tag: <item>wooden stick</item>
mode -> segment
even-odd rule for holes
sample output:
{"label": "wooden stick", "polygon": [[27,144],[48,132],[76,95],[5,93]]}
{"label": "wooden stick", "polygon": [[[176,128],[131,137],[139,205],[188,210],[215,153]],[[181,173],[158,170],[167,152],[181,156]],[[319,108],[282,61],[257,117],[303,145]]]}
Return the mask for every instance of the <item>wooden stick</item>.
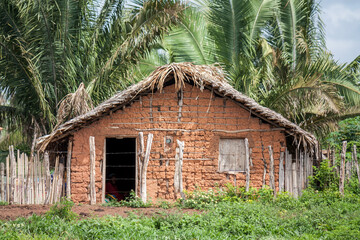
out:
{"label": "wooden stick", "polygon": [[264,188],[266,184],[266,179],[267,165],[264,155],[264,147],[262,144],[261,148],[262,146],[262,159],[264,164],[264,168],[262,182],[262,188]]}
{"label": "wooden stick", "polygon": [[144,161],[144,155],[145,157],[144,148],[144,143],[143,132],[139,132],[139,149],[138,164],[139,174],[140,192],[139,190],[141,198],[142,188],[142,169],[143,171],[142,165]]}
{"label": "wooden stick", "polygon": [[51,189],[51,178],[49,166],[49,155],[47,151],[46,151],[44,155],[44,166],[46,174],[45,186],[46,192],[45,202],[43,203],[47,204],[50,203]]}
{"label": "wooden stick", "polygon": [[43,192],[44,192],[43,185],[43,179],[42,168],[42,164],[39,157],[39,154],[37,155],[38,159],[38,171],[39,187],[38,185],[39,193],[38,197],[39,199],[39,204],[43,204],[44,203]]}
{"label": "wooden stick", "polygon": [[356,145],[353,145],[353,155],[354,163],[356,170],[358,178],[359,185],[360,187],[360,174],[358,162],[357,157],[357,150]]}
{"label": "wooden stick", "polygon": [[299,165],[300,163],[299,170],[299,187],[298,185],[299,190],[299,194],[301,197],[302,191],[304,188],[304,155],[303,151],[300,151],[300,160]]}
{"label": "wooden stick", "polygon": [[[106,140],[105,138],[103,152],[102,170],[102,203],[105,203],[105,198],[106,182]],[[137,173],[137,168],[136,170],[136,175]]]}
{"label": "wooden stick", "polygon": [[53,179],[51,187],[50,202],[48,203],[53,204],[54,202],[54,196],[56,191],[57,181],[59,166],[59,156],[56,156],[55,167],[53,175]]}
{"label": "wooden stick", "polygon": [[25,204],[29,204],[28,199],[28,190],[27,186],[28,182],[28,158],[26,154],[24,154],[24,202]]}
{"label": "wooden stick", "polygon": [[70,138],[68,142],[67,158],[66,167],[66,195],[68,199],[71,199],[71,167],[72,149],[72,139]]}
{"label": "wooden stick", "polygon": [[273,151],[271,146],[268,146],[269,155],[270,159],[270,169],[269,167],[270,175],[270,184],[269,182],[270,187],[274,192],[275,195],[276,193],[275,181],[274,170],[274,164]]}
{"label": "wooden stick", "polygon": [[345,173],[345,167],[346,153],[347,141],[343,141],[343,143],[341,155],[341,159],[340,174],[339,187],[339,191],[341,195],[344,195],[344,191]]}
{"label": "wooden stick", "polygon": [[183,192],[183,181],[182,174],[183,158],[184,146],[184,142],[182,141],[177,140],[177,143],[179,147],[178,161],[175,163],[175,167],[174,182],[175,193],[179,193],[182,198],[185,199],[185,196]]}
{"label": "wooden stick", "polygon": [[34,202],[35,204],[39,204],[39,192],[38,175],[38,159],[36,154],[34,157],[34,163],[33,167],[34,175],[33,179],[34,185]]}
{"label": "wooden stick", "polygon": [[10,202],[10,174],[9,159],[11,157],[7,156],[6,159],[6,201],[9,202]]}
{"label": "wooden stick", "polygon": [[64,164],[62,160],[59,164],[59,169],[57,179],[58,179],[57,182],[55,198],[55,202],[59,202],[61,200],[62,192],[63,179],[64,173]]}
{"label": "wooden stick", "polygon": [[[251,175],[250,169],[250,165],[251,165],[250,161],[249,144],[248,140],[249,139],[245,138],[245,157],[246,177],[246,185],[245,189],[247,193],[249,191],[250,183],[250,173]],[[234,179],[236,180],[236,175],[234,175]],[[236,188],[236,185],[235,186]]]}
{"label": "wooden stick", "polygon": [[147,200],[146,182],[147,168],[149,160],[151,148],[152,143],[153,139],[153,134],[149,133],[148,135],[147,142],[147,146],[143,164],[142,163],[142,168],[141,185],[141,199],[145,204]]}
{"label": "wooden stick", "polygon": [[43,204],[45,204],[46,196],[46,174],[45,161],[43,161],[42,164],[42,174],[41,172],[42,180],[42,185],[43,193],[42,197],[43,199]]}
{"label": "wooden stick", "polygon": [[284,190],[284,184],[285,186],[284,182],[285,178],[284,169],[284,157],[285,153],[284,152],[280,152],[280,156],[279,169],[279,192],[285,191]]}
{"label": "wooden stick", "polygon": [[9,148],[10,159],[10,163],[11,181],[10,200],[10,204],[14,204],[15,203],[14,201],[16,178],[16,162],[15,160],[14,149],[12,145]]}
{"label": "wooden stick", "polygon": [[96,198],[95,181],[95,160],[96,156],[95,149],[95,138],[94,136],[90,136],[89,138],[90,152],[90,204],[92,205],[96,204]]}
{"label": "wooden stick", "polygon": [[24,190],[23,184],[24,186],[24,154],[20,154],[18,153],[18,188],[18,203],[20,204],[24,204],[24,198],[23,194],[25,189]]}
{"label": "wooden stick", "polygon": [[4,190],[5,192],[4,183],[5,185],[4,180],[5,178],[4,173],[4,169],[5,167],[3,162],[1,162],[0,165],[0,184],[1,190],[0,188],[1,193],[1,197],[0,201],[5,201],[5,194]]}
{"label": "wooden stick", "polygon": [[292,192],[294,197],[297,198],[298,196],[298,192],[297,177],[296,166],[297,166],[296,162],[292,162],[292,178],[293,190]]}
{"label": "wooden stick", "polygon": [[34,190],[33,179],[33,168],[34,162],[33,157],[30,157],[30,160],[28,164],[28,178],[27,182],[28,194],[28,204],[34,204],[34,193],[33,188]]}

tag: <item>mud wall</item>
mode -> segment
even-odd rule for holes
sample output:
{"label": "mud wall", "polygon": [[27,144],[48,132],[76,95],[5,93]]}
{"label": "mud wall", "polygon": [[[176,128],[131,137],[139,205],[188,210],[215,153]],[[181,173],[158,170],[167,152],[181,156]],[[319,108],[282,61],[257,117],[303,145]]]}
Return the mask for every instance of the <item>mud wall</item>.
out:
{"label": "mud wall", "polygon": [[[232,100],[218,96],[211,91],[206,89],[202,91],[197,87],[187,84],[183,92],[183,106],[179,107],[179,95],[175,91],[174,85],[166,86],[161,93],[157,92],[142,96],[134,101],[131,105],[116,111],[85,127],[74,133],[73,138],[73,147],[71,172],[71,190],[73,202],[89,202],[89,185],[90,179],[89,168],[89,136],[95,136],[96,154],[96,182],[97,202],[101,202],[102,186],[101,166],[104,158],[104,146],[105,138],[118,136],[131,137],[137,137],[140,131],[144,132],[145,137],[149,132],[153,133],[154,137],[147,174],[147,187],[148,197],[155,199],[175,199],[173,183],[175,165],[176,145],[177,139],[185,142],[183,169],[183,186],[185,190],[191,191],[197,186],[204,190],[229,182],[234,183],[235,176],[237,185],[245,185],[245,172],[234,175],[218,172],[219,138],[248,138],[249,146],[252,150],[251,156],[252,161],[250,185],[258,188],[262,186],[262,180],[264,165],[262,159],[263,153],[269,167],[268,145],[272,145],[274,153],[276,186],[278,187],[278,174],[280,151],[285,151],[285,135],[282,131],[255,117],[237,103]],[[165,144],[164,137],[172,138],[172,144]],[[269,185],[269,173],[265,182]],[[246,129],[251,131],[233,132]]]}

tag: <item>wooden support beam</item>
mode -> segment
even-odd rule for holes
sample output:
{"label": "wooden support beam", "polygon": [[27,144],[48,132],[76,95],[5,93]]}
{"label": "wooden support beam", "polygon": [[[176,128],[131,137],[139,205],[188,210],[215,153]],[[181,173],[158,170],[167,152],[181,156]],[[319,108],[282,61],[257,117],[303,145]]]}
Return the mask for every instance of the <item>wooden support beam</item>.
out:
{"label": "wooden support beam", "polygon": [[275,178],[274,169],[274,162],[273,151],[271,146],[268,146],[269,155],[270,159],[270,165],[269,169],[270,175],[270,184],[269,182],[270,187],[274,192],[275,196],[276,194]]}
{"label": "wooden support beam", "polygon": [[[250,183],[250,173],[251,175],[250,168],[251,165],[250,160],[249,143],[247,138],[245,138],[245,157],[246,177],[246,184],[245,189],[247,193],[249,191]],[[236,174],[235,176],[235,181],[236,179]],[[236,188],[236,185],[235,186]]]}
{"label": "wooden support beam", "polygon": [[147,170],[149,159],[150,157],[151,147],[153,139],[153,134],[150,133],[148,134],[146,151],[145,153],[142,164],[141,177],[141,199],[145,204],[147,200],[147,188],[146,184]]}
{"label": "wooden support beam", "polygon": [[175,163],[174,183],[174,190],[175,196],[177,199],[177,195],[180,194],[181,198],[185,199],[185,195],[183,192],[183,181],[182,174],[183,158],[184,146],[184,142],[182,141],[177,140],[178,148],[178,157],[176,162]]}
{"label": "wooden support beam", "polygon": [[94,136],[90,136],[89,138],[90,152],[90,204],[92,205],[96,204],[96,199],[95,182],[95,160],[96,156],[95,149],[95,138]]}
{"label": "wooden support beam", "polygon": [[67,156],[66,167],[66,197],[69,199],[71,199],[71,165],[72,151],[72,147],[73,143],[71,137],[68,142]]}
{"label": "wooden support beam", "polygon": [[344,191],[345,175],[345,169],[346,153],[347,141],[343,141],[343,143],[341,155],[340,175],[339,184],[339,191],[341,195],[344,195]]}
{"label": "wooden support beam", "polygon": [[262,188],[264,188],[266,184],[266,179],[267,165],[266,160],[264,154],[264,147],[263,145],[261,146],[262,150],[262,158],[264,165],[263,175],[262,182]]}
{"label": "wooden support beam", "polygon": [[106,183],[106,138],[104,141],[103,155],[102,166],[101,165],[102,173],[102,197],[101,202],[104,203],[105,203],[105,199]]}

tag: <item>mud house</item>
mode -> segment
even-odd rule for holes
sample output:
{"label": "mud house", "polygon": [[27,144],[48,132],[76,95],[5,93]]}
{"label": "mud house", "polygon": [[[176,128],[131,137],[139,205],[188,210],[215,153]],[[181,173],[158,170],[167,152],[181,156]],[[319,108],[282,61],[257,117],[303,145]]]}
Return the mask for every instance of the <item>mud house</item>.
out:
{"label": "mud house", "polygon": [[133,190],[143,198],[162,199],[174,199],[182,196],[182,190],[193,190],[197,186],[205,190],[223,185],[228,182],[241,186],[260,188],[265,184],[279,191],[289,191],[296,195],[307,185],[307,178],[312,172],[312,162],[316,156],[317,142],[316,138],[279,114],[258,104],[252,99],[237,91],[228,84],[220,68],[212,66],[201,66],[188,63],[179,63],[160,67],[144,80],[115,95],[92,110],[61,125],[50,134],[39,139],[38,146],[42,151],[57,152],[67,152],[66,169],[67,192],[75,202],[103,202],[105,195],[105,185],[111,173],[116,175],[119,191],[126,193]]}

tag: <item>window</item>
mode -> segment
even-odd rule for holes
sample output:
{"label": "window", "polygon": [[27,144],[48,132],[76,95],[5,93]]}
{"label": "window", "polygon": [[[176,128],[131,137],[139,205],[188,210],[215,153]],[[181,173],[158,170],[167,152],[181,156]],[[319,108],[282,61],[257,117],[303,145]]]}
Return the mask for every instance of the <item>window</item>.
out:
{"label": "window", "polygon": [[238,172],[245,171],[246,169],[246,152],[245,139],[220,139],[219,146],[219,171],[222,172]]}

